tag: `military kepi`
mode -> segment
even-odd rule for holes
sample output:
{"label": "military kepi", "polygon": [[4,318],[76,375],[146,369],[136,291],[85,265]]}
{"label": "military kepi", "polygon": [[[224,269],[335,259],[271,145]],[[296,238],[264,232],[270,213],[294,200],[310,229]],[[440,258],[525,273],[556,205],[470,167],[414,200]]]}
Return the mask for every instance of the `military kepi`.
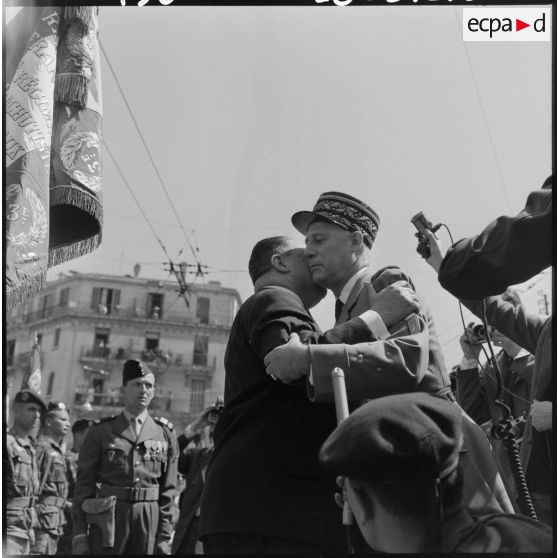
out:
{"label": "military kepi", "polygon": [[32,390],[21,390],[15,394],[14,403],[38,403],[41,407],[41,412],[45,413],[47,409],[47,405],[46,404],[39,394]]}
{"label": "military kepi", "polygon": [[125,362],[123,368],[123,386],[130,380],[143,377],[153,372],[142,362],[134,359],[130,359]]}
{"label": "military kepi", "polygon": [[412,393],[384,397],[372,401],[360,407],[338,426],[323,444],[318,457],[323,466],[334,473],[363,481],[407,479],[442,480],[455,470],[458,464],[461,432],[461,414],[458,406],[441,398],[425,393]]}
{"label": "military kepi", "polygon": [[309,225],[316,221],[324,221],[338,226],[349,231],[359,231],[363,236],[366,245],[371,248],[377,234],[380,222],[379,216],[371,207],[354,197],[340,192],[330,191],[320,195],[312,211],[301,211],[294,214],[291,219],[294,226],[301,234],[306,234]]}

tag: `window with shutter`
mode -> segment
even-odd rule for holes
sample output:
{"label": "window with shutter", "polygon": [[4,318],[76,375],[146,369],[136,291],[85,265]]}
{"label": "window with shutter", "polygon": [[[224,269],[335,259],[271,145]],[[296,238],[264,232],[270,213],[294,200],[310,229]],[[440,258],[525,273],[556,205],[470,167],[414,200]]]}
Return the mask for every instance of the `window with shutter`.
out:
{"label": "window with shutter", "polygon": [[92,297],[91,308],[97,310],[99,305],[101,302],[101,293],[102,289],[97,287],[93,287]]}

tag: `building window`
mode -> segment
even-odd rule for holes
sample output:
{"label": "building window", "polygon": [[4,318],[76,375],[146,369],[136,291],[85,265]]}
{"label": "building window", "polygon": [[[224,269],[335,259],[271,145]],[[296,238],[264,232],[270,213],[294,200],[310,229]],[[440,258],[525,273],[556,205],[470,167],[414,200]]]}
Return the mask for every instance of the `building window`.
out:
{"label": "building window", "polygon": [[110,351],[109,346],[110,329],[106,328],[96,328],[95,333],[92,356],[104,358],[108,357]]}
{"label": "building window", "polygon": [[40,298],[39,305],[38,318],[40,319],[45,318],[50,316],[52,312],[52,304],[51,306],[52,299],[52,295],[46,295]]}
{"label": "building window", "polygon": [[12,366],[13,364],[15,352],[15,347],[16,341],[14,340],[8,340],[6,344],[6,362],[8,366]]}
{"label": "building window", "polygon": [[121,291],[117,289],[113,289],[97,287],[94,287],[92,295],[91,308],[102,314],[111,314],[120,303],[120,295]]}
{"label": "building window", "polygon": [[68,287],[61,290],[59,296],[59,306],[64,307],[68,306],[70,288]]}
{"label": "building window", "polygon": [[147,317],[153,319],[162,319],[163,315],[163,307],[164,295],[161,293],[148,293],[147,302]]}
{"label": "building window", "polygon": [[148,362],[154,361],[160,352],[159,350],[160,332],[146,332],[145,343],[145,348],[142,354],[142,359]]}
{"label": "building window", "polygon": [[54,372],[50,372],[47,385],[46,394],[47,396],[51,396],[52,395],[54,380],[55,374]]}
{"label": "building window", "polygon": [[160,334],[160,332],[146,332],[145,343],[145,349],[148,350],[154,350],[159,348]]}
{"label": "building window", "polygon": [[205,405],[205,380],[198,380],[192,379],[191,382],[190,409],[190,413],[200,413],[204,409]]}
{"label": "building window", "polygon": [[209,337],[205,336],[196,336],[194,341],[194,345],[193,364],[195,365],[206,366],[208,361],[208,351]]}
{"label": "building window", "polygon": [[210,299],[206,297],[201,297],[197,299],[197,313],[196,315],[200,323],[207,324],[209,323]]}
{"label": "building window", "polygon": [[60,335],[61,331],[60,328],[56,328],[54,332],[53,348],[57,348],[59,345],[60,339]]}

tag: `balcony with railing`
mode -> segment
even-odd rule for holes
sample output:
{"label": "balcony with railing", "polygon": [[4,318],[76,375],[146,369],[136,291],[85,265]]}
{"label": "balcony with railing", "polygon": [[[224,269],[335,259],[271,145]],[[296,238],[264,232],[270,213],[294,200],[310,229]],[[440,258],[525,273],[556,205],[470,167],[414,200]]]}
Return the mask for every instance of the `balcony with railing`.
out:
{"label": "balcony with railing", "polygon": [[81,347],[80,363],[95,369],[102,370],[110,373],[114,370],[120,370],[124,362],[129,359],[135,359],[142,360],[157,376],[166,372],[182,371],[188,376],[210,376],[216,371],[216,357],[202,357],[198,354],[179,354],[159,349],[152,349],[139,351],[121,348],[113,349],[107,346],[92,347]]}
{"label": "balcony with railing", "polygon": [[[67,303],[45,307],[34,311],[28,312],[17,318],[24,324],[29,324],[44,320],[71,315],[81,317],[96,317],[101,316],[107,319],[123,319],[131,321],[152,321],[176,323],[180,323],[192,326],[202,324],[201,320],[193,314],[182,312],[173,311],[166,314],[157,309],[148,312],[144,305],[134,306],[125,306],[120,304],[112,305],[99,304],[93,307],[88,303],[79,303],[75,301],[68,301]],[[208,320],[203,322],[204,325],[212,325],[212,321]]]}

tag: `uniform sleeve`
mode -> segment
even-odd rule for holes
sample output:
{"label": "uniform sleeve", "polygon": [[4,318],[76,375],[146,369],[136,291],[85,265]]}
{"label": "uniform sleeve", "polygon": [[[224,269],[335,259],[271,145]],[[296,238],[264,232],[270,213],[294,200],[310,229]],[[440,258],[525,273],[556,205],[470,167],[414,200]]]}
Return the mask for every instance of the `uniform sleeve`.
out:
{"label": "uniform sleeve", "polygon": [[168,542],[174,527],[173,520],[174,497],[176,492],[177,480],[178,446],[175,430],[171,430],[164,426],[165,432],[165,436],[169,447],[168,452],[167,465],[159,480],[159,522],[156,540],[156,544],[163,542]]}
{"label": "uniform sleeve", "polygon": [[45,474],[45,470],[48,453],[47,448],[38,442],[34,447],[38,473],[39,483],[39,487],[42,483],[42,481]]}
{"label": "uniform sleeve", "polygon": [[553,257],[552,190],[544,189],[530,193],[524,209],[516,216],[502,216],[491,223],[478,235],[468,239],[463,239],[450,247],[441,265],[438,277],[441,285],[458,298],[476,299],[502,293],[508,286],[524,282],[552,264]]}
{"label": "uniform sleeve", "polygon": [[[310,347],[313,385],[307,386],[310,399],[317,402],[327,402],[333,399],[331,372],[334,367],[340,367],[344,372],[348,399],[353,402],[389,394],[413,391],[418,387],[428,370],[431,339],[428,308],[425,303],[423,309],[424,314],[412,313],[404,320],[390,329],[390,336],[386,339],[374,339],[368,342],[335,344],[314,346]],[[370,279],[374,289],[377,293],[395,281],[404,280],[414,288],[411,278],[394,265],[380,270]]]}
{"label": "uniform sleeve", "polygon": [[310,399],[317,402],[331,401],[333,397],[331,372],[334,367],[340,367],[344,371],[348,399],[352,402],[394,393],[413,391],[423,378],[428,366],[429,344],[429,331],[426,323],[422,317],[416,316],[415,321],[420,331],[387,339],[350,345],[346,344],[320,345],[310,347],[311,361],[313,377],[313,386],[308,386]]}
{"label": "uniform sleeve", "polygon": [[[507,337],[532,354],[535,354],[536,349],[542,329],[549,318],[540,316],[526,312],[523,305],[515,305],[499,296],[495,296],[486,298],[486,314],[488,324],[494,327]],[[483,315],[483,310],[482,303],[477,300],[460,300],[469,310],[482,319]]]}
{"label": "uniform sleeve", "polygon": [[89,428],[79,454],[77,465],[78,469],[71,511],[74,524],[73,531],[73,535],[83,534],[87,534],[87,527],[86,516],[82,509],[83,499],[95,497],[97,473],[100,467],[102,455],[102,448],[100,432],[101,425],[95,425]]}

